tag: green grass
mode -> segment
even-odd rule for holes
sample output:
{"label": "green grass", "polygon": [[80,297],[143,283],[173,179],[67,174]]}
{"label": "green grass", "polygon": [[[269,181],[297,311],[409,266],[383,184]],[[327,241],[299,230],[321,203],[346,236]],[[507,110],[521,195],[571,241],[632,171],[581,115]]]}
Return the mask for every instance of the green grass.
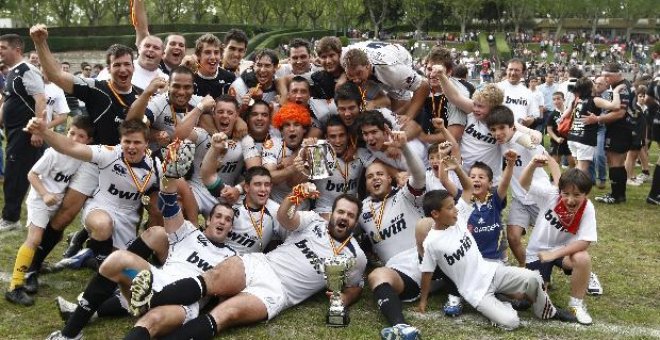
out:
{"label": "green grass", "polygon": [[[466,308],[464,315],[455,320],[442,316],[440,309],[446,298],[441,295],[432,296],[428,314],[421,315],[413,311],[415,304],[405,304],[405,312],[409,322],[421,329],[425,339],[457,338],[462,339],[486,338],[515,339],[583,339],[660,338],[660,231],[660,208],[644,203],[650,184],[639,187],[628,187],[628,204],[611,206],[596,203],[599,242],[591,246],[590,251],[593,257],[594,270],[599,276],[606,293],[602,296],[585,298],[594,323],[591,327],[553,322],[541,322],[535,319],[530,312],[521,312],[524,327],[513,332],[506,332],[492,327],[471,308]],[[317,295],[304,303],[285,312],[270,322],[230,330],[222,337],[235,339],[293,338],[298,339],[376,339],[378,331],[386,325],[373,300],[371,291],[366,289],[361,300],[351,308],[351,326],[344,329],[332,329],[323,325],[327,303],[324,295]],[[42,339],[63,325],[53,302],[57,294],[73,300],[86,285],[92,272],[85,270],[64,272],[41,276],[41,288],[35,306],[27,308],[10,304],[0,299],[0,339]],[[6,287],[13,267],[16,250],[25,237],[26,229],[22,229],[0,234],[0,277]],[[86,339],[120,339],[136,320],[125,318],[98,320],[84,329]],[[570,279],[556,271],[554,277],[554,290],[550,292],[554,302],[562,307],[567,305]],[[49,259],[54,262],[59,259],[64,248],[61,244]],[[657,160],[658,151],[656,146],[651,159]],[[77,221],[69,230],[76,230],[81,225]],[[596,188],[591,197],[605,192]]]}

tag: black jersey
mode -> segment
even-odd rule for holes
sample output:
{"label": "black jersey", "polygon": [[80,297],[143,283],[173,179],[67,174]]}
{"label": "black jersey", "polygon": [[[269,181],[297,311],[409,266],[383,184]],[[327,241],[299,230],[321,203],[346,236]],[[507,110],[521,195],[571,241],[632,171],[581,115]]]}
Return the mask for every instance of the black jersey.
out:
{"label": "black jersey", "polygon": [[40,93],[44,94],[44,83],[40,73],[33,65],[22,62],[12,68],[7,75],[5,87],[3,93],[4,97],[3,112],[3,121],[5,128],[10,129],[20,127],[24,127],[31,118],[35,117],[35,101],[32,96]]}
{"label": "black jersey", "polygon": [[195,94],[203,97],[210,94],[214,99],[228,93],[230,86],[236,78],[234,74],[219,67],[217,73],[214,77],[205,77],[200,75],[199,73],[195,74],[194,80],[195,88]]}

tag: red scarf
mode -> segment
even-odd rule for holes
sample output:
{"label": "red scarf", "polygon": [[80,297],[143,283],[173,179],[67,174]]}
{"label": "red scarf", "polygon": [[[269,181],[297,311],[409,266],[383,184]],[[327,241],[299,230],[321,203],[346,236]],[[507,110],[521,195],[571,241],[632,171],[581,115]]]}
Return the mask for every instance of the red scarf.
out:
{"label": "red scarf", "polygon": [[578,209],[574,214],[569,211],[565,204],[559,196],[557,204],[554,209],[554,211],[558,217],[563,227],[570,233],[575,235],[578,231],[582,216],[586,207],[587,199],[585,199]]}

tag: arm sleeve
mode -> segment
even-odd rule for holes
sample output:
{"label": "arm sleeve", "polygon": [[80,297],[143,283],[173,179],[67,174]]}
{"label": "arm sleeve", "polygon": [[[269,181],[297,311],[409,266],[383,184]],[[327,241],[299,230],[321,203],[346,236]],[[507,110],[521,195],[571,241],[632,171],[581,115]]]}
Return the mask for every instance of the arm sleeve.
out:
{"label": "arm sleeve", "polygon": [[31,68],[31,69],[24,73],[23,78],[23,84],[25,88],[27,93],[32,96],[39,94],[45,94],[45,85],[42,78],[41,74],[37,71]]}
{"label": "arm sleeve", "polygon": [[434,272],[437,265],[434,254],[435,250],[430,242],[425,242],[430,239],[426,238],[428,239],[423,242],[424,250],[424,254],[420,268],[423,273]]}
{"label": "arm sleeve", "polygon": [[40,175],[44,175],[48,173],[48,171],[52,168],[53,164],[54,156],[55,151],[51,148],[48,148],[44,153],[42,157],[35,163],[31,169],[31,171],[35,173]]}
{"label": "arm sleeve", "polygon": [[411,66],[398,63],[393,65],[376,65],[375,68],[378,79],[386,85],[396,90],[416,91],[421,86],[422,80],[422,76],[415,72]]}

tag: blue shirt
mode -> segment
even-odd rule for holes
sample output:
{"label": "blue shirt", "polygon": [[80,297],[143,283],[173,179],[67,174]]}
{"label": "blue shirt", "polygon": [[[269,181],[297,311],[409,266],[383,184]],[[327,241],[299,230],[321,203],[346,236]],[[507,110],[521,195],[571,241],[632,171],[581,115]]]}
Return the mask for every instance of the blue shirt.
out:
{"label": "blue shirt", "polygon": [[[469,202],[473,208],[468,220],[467,227],[472,234],[482,255],[486,259],[499,260],[503,259],[506,248],[506,235],[504,226],[501,220],[501,214],[504,207],[504,202],[499,196],[497,192],[497,188],[492,188],[490,196],[485,203],[479,204],[476,202]],[[460,189],[457,198],[462,194]]]}

